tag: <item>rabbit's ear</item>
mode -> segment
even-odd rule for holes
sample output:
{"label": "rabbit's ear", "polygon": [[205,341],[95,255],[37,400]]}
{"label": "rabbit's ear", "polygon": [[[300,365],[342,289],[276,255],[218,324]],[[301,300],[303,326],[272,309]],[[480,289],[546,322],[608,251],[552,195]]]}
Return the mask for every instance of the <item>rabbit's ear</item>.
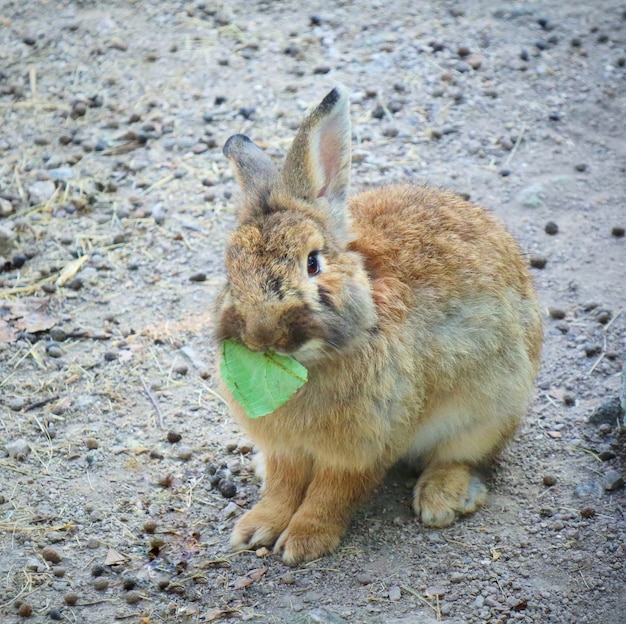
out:
{"label": "rabbit's ear", "polygon": [[287,155],[282,175],[282,181],[287,193],[310,202],[322,197],[327,200],[329,215],[332,225],[346,229],[347,211],[345,202],[348,190],[351,160],[351,133],[349,96],[345,88],[335,87],[305,120],[299,130]]}
{"label": "rabbit's ear", "polygon": [[253,202],[259,200],[268,192],[272,182],[277,173],[276,168],[269,156],[244,134],[235,134],[228,139],[223,148],[223,154],[234,164],[239,183],[247,199]]}

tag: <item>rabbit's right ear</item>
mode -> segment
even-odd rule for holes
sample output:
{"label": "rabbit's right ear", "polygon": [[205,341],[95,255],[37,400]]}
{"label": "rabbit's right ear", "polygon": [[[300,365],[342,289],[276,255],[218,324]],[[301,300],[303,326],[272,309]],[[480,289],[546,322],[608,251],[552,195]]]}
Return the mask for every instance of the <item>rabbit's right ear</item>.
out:
{"label": "rabbit's right ear", "polygon": [[232,162],[235,167],[237,178],[245,196],[246,203],[250,204],[257,203],[268,193],[273,180],[277,174],[277,169],[268,155],[256,145],[253,141],[243,134],[235,134],[228,139],[223,148],[224,155]]}

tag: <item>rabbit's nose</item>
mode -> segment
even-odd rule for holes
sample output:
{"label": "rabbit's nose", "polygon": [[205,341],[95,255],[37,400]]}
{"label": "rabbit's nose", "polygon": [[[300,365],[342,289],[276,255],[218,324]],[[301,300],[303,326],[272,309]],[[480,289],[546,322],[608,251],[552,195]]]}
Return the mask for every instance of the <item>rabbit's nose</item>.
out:
{"label": "rabbit's nose", "polygon": [[245,345],[250,349],[254,351],[265,351],[275,346],[278,339],[278,331],[269,324],[260,319],[256,319],[247,323],[242,338]]}

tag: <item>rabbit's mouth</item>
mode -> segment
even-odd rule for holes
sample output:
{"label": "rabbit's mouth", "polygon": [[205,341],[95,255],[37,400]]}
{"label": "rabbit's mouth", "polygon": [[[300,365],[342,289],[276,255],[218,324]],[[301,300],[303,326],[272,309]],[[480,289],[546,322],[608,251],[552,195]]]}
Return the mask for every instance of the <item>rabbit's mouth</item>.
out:
{"label": "rabbit's mouth", "polygon": [[328,354],[329,348],[327,344],[324,340],[318,338],[314,338],[309,340],[301,346],[295,350],[285,351],[287,350],[276,349],[276,353],[280,355],[288,356],[292,357],[302,364],[304,365],[313,363],[322,359]]}

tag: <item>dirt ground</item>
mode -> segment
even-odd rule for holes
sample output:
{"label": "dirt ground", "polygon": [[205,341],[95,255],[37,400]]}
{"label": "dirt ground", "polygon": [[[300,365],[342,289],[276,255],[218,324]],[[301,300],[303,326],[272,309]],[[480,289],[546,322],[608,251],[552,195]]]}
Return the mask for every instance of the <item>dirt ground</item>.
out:
{"label": "dirt ground", "polygon": [[[501,0],[348,2],[230,2],[0,0],[0,621],[5,622],[209,622],[213,621],[367,623],[621,623],[626,621],[626,454],[619,395],[626,340],[626,115],[626,6],[622,0],[505,2]],[[337,554],[291,569],[267,551],[231,553],[227,539],[235,519],[259,498],[250,466],[251,447],[231,421],[216,391],[211,305],[223,275],[223,253],[238,188],[220,147],[231,134],[242,130],[275,157],[283,156],[304,113],[339,81],[353,93],[354,190],[391,182],[428,181],[462,193],[501,216],[528,254],[545,314],[545,348],[537,392],[523,427],[494,470],[487,508],[445,530],[425,530],[411,514],[411,488],[416,476],[398,468],[357,515]]]}

